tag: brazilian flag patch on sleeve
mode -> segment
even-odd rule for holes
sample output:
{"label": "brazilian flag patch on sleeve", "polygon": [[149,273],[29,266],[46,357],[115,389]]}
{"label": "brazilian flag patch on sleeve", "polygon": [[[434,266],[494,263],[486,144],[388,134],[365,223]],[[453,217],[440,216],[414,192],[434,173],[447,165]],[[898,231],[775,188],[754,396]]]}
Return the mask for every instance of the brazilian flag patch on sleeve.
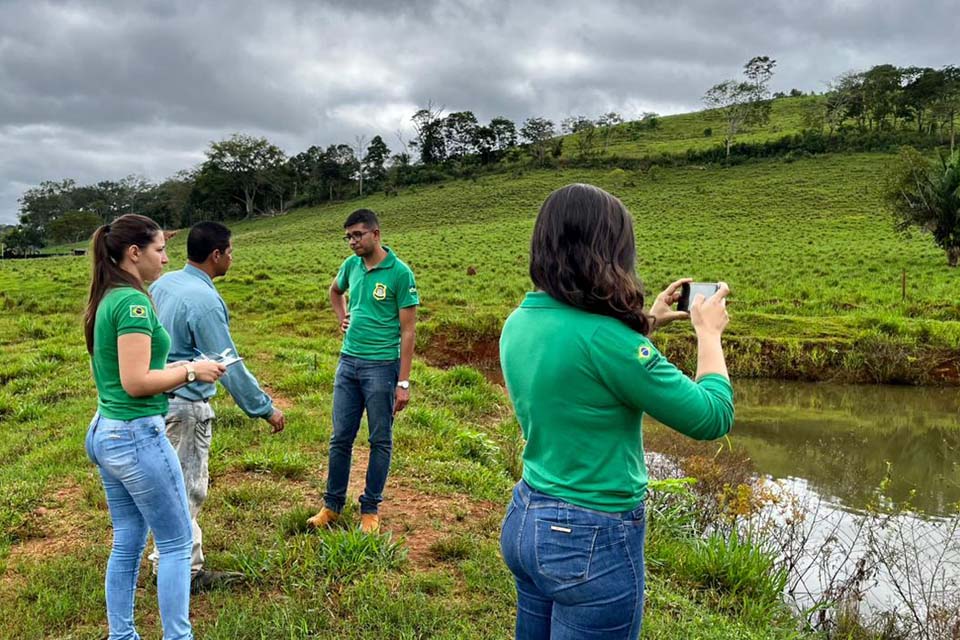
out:
{"label": "brazilian flag patch on sleeve", "polygon": [[653,347],[647,344],[642,344],[638,347],[637,354],[637,358],[641,365],[648,369],[652,369],[655,366],[659,359],[659,355]]}
{"label": "brazilian flag patch on sleeve", "polygon": [[129,313],[131,318],[145,318],[148,316],[147,309],[146,305],[131,305]]}

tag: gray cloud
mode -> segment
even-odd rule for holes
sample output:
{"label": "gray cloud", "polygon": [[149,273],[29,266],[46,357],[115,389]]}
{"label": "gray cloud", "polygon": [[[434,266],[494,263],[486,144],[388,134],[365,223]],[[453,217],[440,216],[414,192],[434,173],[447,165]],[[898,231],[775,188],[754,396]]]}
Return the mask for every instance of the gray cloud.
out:
{"label": "gray cloud", "polygon": [[74,178],[81,184],[138,173],[157,181],[200,162],[208,143],[237,131],[266,136],[292,153],[318,143],[351,142],[355,134],[382,135],[395,148],[394,130],[408,128],[411,112],[430,101],[451,110],[472,109],[482,121],[501,114],[519,121],[533,114],[552,118],[617,110],[629,117],[645,110],[671,113],[699,108],[704,89],[735,74],[752,55],[769,54],[778,60],[775,89],[819,90],[838,73],[882,63],[940,66],[956,62],[953,2],[870,2],[866,0],[774,1],[749,3],[601,1],[590,3],[562,0],[553,3],[436,1],[303,2],[278,0],[272,3],[160,1],[63,2],[10,0],[0,4],[0,224],[15,221],[19,194],[44,179]]}

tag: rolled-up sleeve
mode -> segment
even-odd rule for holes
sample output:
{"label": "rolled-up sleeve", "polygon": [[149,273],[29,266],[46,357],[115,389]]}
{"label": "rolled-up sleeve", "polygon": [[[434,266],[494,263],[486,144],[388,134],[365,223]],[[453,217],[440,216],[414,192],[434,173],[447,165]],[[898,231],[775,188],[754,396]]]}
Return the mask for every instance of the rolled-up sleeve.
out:
{"label": "rolled-up sleeve", "polygon": [[[270,396],[264,392],[255,378],[242,361],[229,366],[220,381],[244,413],[250,417],[269,418],[273,411],[273,404]],[[207,355],[222,353],[226,349],[239,356],[229,331],[226,309],[222,304],[195,312],[192,319],[193,332],[197,348]]]}
{"label": "rolled-up sleeve", "polygon": [[640,410],[666,425],[690,437],[700,440],[716,439],[728,433],[732,427],[734,419],[733,389],[728,379],[718,374],[707,374],[695,383],[662,355],[647,338],[638,333],[601,327],[593,334],[591,354],[597,375],[618,399],[625,404]]}

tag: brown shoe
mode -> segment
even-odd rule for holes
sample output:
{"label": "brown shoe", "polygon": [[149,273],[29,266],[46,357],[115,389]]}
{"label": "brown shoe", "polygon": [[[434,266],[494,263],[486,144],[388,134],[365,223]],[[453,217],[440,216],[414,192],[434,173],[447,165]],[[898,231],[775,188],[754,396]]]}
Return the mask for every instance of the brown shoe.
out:
{"label": "brown shoe", "polygon": [[367,534],[375,534],[379,533],[380,525],[379,516],[376,514],[361,514],[360,529],[361,532]]}
{"label": "brown shoe", "polygon": [[338,520],[340,514],[330,509],[325,506],[315,515],[307,520],[307,525],[311,528],[328,528],[335,522]]}

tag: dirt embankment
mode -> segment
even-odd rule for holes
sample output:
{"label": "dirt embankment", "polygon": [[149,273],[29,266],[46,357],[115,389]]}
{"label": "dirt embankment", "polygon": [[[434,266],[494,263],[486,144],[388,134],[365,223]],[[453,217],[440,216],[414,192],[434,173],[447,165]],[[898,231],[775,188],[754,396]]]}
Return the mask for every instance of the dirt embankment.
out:
{"label": "dirt embankment", "polygon": [[[738,337],[725,338],[725,354],[731,376],[742,378],[763,378],[820,382],[917,385],[960,386],[960,351],[940,345],[904,342],[897,339],[872,336],[858,340],[812,339],[808,340]],[[429,364],[442,368],[464,365],[480,370],[491,382],[503,386],[504,382],[499,360],[499,335],[488,332],[473,332],[459,327],[452,330],[439,330],[431,335],[426,346],[420,348],[420,354]],[[696,370],[696,342],[694,336],[666,335],[652,338],[669,359],[690,375]]]}

